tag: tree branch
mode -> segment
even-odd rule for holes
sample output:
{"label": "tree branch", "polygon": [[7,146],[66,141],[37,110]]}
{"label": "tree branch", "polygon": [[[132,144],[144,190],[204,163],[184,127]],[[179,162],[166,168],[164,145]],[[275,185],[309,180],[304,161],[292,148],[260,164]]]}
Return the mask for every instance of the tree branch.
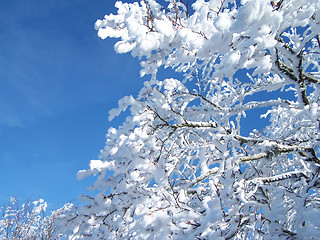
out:
{"label": "tree branch", "polygon": [[176,124],[172,125],[172,127],[177,128],[182,128],[186,127],[193,128],[216,128],[219,126],[215,123],[198,122],[188,122],[186,123],[180,124]]}
{"label": "tree branch", "polygon": [[300,171],[291,171],[293,172],[288,172],[284,173],[269,177],[262,177],[256,178],[250,181],[255,182],[261,182],[265,184],[266,183],[270,183],[280,181],[291,178],[299,178],[303,177],[307,179],[308,179],[308,177],[304,172]]}
{"label": "tree branch", "polygon": [[245,162],[252,161],[279,155],[284,153],[297,152],[303,157],[304,157],[306,161],[313,161],[316,163],[320,164],[320,160],[317,156],[314,149],[312,148],[304,147],[300,147],[296,145],[284,145],[275,141],[271,141],[267,140],[244,137],[235,134],[234,139],[238,140],[242,144],[250,143],[254,145],[257,144],[261,144],[265,141],[268,145],[268,151],[250,156],[240,157],[236,163],[239,164],[243,162]]}
{"label": "tree branch", "polygon": [[211,169],[205,174],[204,175],[197,178],[192,181],[187,189],[189,190],[200,182],[204,180],[210,176],[217,173],[219,169],[220,168],[215,168]]}
{"label": "tree branch", "polygon": [[238,159],[237,164],[244,162],[258,160],[263,158],[267,158],[268,157],[268,153],[258,153],[260,154],[255,154],[251,156],[248,156],[239,158],[239,161]]}
{"label": "tree branch", "polygon": [[299,71],[299,84],[301,92],[301,96],[303,101],[305,105],[309,105],[310,103],[307,96],[305,83],[304,79],[305,79],[303,75],[303,66],[302,68],[303,60],[303,51],[302,49],[298,55],[299,61],[298,69]]}

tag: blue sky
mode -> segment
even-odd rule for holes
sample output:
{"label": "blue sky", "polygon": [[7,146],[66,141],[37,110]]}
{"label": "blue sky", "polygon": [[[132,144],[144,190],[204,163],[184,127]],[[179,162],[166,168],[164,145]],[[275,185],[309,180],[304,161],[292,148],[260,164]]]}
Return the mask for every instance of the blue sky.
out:
{"label": "blue sky", "polygon": [[129,55],[119,55],[114,53],[113,46],[116,40],[110,39],[102,40],[98,38],[94,26],[95,21],[108,13],[116,11],[113,0],[2,0],[0,10],[0,175],[0,203],[8,202],[10,196],[16,196],[20,202],[42,198],[47,201],[51,209],[59,207],[67,202],[76,200],[81,193],[87,193],[86,188],[94,178],[80,181],[75,180],[77,171],[88,167],[89,160],[98,158],[99,152],[104,146],[106,132],[109,127],[118,125],[123,119],[117,119],[111,123],[107,121],[108,110],[117,106],[118,99],[129,94],[135,95],[144,83],[139,77],[139,63]]}

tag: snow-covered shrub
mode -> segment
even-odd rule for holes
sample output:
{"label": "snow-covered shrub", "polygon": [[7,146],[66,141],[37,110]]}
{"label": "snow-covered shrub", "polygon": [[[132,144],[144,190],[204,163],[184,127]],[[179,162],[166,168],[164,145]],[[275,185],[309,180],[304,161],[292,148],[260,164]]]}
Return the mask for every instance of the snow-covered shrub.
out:
{"label": "snow-covered shrub", "polygon": [[47,203],[42,199],[37,200],[39,201],[27,202],[19,205],[16,198],[11,197],[9,204],[6,206],[1,207],[0,226],[0,239],[9,239],[36,240],[40,239],[45,240],[54,239],[58,239],[63,236],[63,235],[58,232],[55,225],[55,221],[60,215],[71,207],[71,204],[67,204],[63,207],[57,210],[52,211],[50,215],[46,214]]}

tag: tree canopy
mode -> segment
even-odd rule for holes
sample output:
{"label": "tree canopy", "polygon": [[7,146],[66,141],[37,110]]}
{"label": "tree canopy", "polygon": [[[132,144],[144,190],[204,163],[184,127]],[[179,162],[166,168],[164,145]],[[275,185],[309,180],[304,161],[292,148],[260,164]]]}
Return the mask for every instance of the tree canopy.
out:
{"label": "tree canopy", "polygon": [[[101,152],[100,160],[91,160],[89,169],[78,172],[78,179],[93,175],[97,178],[91,189],[100,191],[97,195],[83,197],[87,204],[64,214],[61,224],[73,239],[295,239],[315,239],[320,237],[319,155],[320,133],[319,99],[320,89],[319,61],[320,55],[320,4],[318,0],[281,0],[277,1],[261,0],[195,0],[169,0],[163,1],[144,0],[131,3],[116,2],[117,15],[110,14],[95,23],[100,38],[121,38],[114,46],[117,53],[130,53],[141,61],[141,75],[150,74],[150,80],[145,82],[137,97],[127,96],[119,100],[119,107],[110,111],[110,120],[128,108],[130,113],[125,122],[117,129],[109,128],[105,147]],[[251,112],[259,112],[269,122],[261,129],[251,129],[246,126],[252,122],[245,116]],[[159,79],[157,73],[160,67],[171,68],[180,73],[181,78]]]}

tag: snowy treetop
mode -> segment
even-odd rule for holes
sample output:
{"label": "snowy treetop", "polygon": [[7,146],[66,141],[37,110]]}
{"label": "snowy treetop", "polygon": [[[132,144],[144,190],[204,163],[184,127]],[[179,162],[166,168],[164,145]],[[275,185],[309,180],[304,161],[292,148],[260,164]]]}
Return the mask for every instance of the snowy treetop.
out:
{"label": "snowy treetop", "polygon": [[[319,191],[320,97],[320,4],[318,0],[281,0],[277,1],[261,0],[198,0],[194,1],[170,0],[165,1],[144,0],[131,3],[116,2],[115,6],[118,10],[116,15],[111,14],[96,22],[95,27],[102,39],[109,37],[121,39],[115,44],[115,52],[120,53],[130,53],[141,61],[141,75],[151,74],[151,80],[146,82],[137,97],[127,96],[119,101],[119,107],[110,111],[110,120],[129,108],[130,114],[119,128],[109,128],[105,145],[99,160],[91,160],[89,169],[78,171],[79,180],[92,174],[96,176],[96,182],[89,188],[101,192],[94,196],[83,196],[88,205],[74,209],[64,220],[73,238],[120,239],[315,239],[320,237],[319,212]],[[258,112],[269,121],[262,129],[255,129],[244,135],[247,122],[246,115],[251,112]],[[181,79],[159,79],[157,72],[160,67],[169,67],[184,75]]]}

